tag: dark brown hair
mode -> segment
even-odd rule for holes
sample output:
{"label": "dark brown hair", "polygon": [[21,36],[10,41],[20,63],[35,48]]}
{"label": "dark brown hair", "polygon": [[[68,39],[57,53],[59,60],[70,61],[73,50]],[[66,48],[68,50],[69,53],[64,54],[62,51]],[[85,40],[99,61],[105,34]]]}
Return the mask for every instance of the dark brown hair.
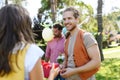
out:
{"label": "dark brown hair", "polygon": [[12,51],[15,46],[15,44],[22,41],[21,34],[22,32],[23,38],[24,38],[26,42],[31,43],[35,42],[34,41],[32,29],[31,25],[32,23],[28,13],[27,10],[22,7],[18,5],[13,4],[15,5],[9,4],[11,5],[7,5],[1,8],[0,11],[0,75],[8,74],[11,70],[9,59],[9,58],[11,55],[11,53]]}
{"label": "dark brown hair", "polygon": [[60,24],[55,24],[54,23],[53,28],[57,28],[58,30],[62,30],[63,28],[64,27]]}

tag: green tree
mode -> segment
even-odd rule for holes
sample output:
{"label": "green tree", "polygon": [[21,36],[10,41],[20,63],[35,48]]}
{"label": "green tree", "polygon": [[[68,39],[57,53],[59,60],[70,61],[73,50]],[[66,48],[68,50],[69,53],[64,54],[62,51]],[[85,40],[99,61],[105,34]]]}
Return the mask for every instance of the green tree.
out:
{"label": "green tree", "polygon": [[[107,36],[105,35],[110,35],[111,33],[111,32],[115,32],[116,34],[119,30],[119,28],[117,24],[117,21],[119,21],[120,11],[115,11],[108,14],[109,15],[104,15],[103,18],[103,35],[104,33],[103,37],[104,39],[104,35]],[[112,35],[113,34],[115,33],[112,33]]]}
{"label": "green tree", "polygon": [[26,0],[5,0],[5,5],[7,5],[9,1],[12,1],[12,3],[21,5],[21,2]]}
{"label": "green tree", "polygon": [[[55,13],[51,13],[54,11],[51,12],[51,10],[52,10],[50,6],[54,3],[50,4],[52,3],[50,1],[52,0],[41,0],[42,6],[39,10],[39,14],[44,14],[45,15],[50,17],[51,19],[53,15],[56,16],[56,13],[57,13],[61,10],[59,9],[63,9],[64,7],[71,6],[76,6],[81,12],[82,15],[82,10],[84,10],[84,12],[88,12],[88,13],[93,14],[93,7],[92,9],[90,5],[86,5],[84,2],[77,0],[58,0],[54,1],[57,2],[53,4],[57,4],[56,5],[55,9],[56,8],[55,12],[56,11]],[[86,17],[81,17],[81,20],[85,18]],[[85,11],[85,10],[86,10],[87,11]],[[61,13],[60,12],[60,14],[61,14]],[[86,14],[87,13],[85,13],[85,14]],[[47,14],[48,15],[46,15],[46,14]],[[53,20],[53,22],[54,22],[54,21]]]}
{"label": "green tree", "polygon": [[25,0],[13,0],[11,1],[15,4],[17,4],[21,5],[21,2]]}
{"label": "green tree", "polygon": [[116,22],[119,21],[120,13],[120,9],[119,11],[115,11],[107,15],[107,17],[109,20],[110,22],[111,20],[111,23],[117,32],[118,30],[119,32],[119,28]]}

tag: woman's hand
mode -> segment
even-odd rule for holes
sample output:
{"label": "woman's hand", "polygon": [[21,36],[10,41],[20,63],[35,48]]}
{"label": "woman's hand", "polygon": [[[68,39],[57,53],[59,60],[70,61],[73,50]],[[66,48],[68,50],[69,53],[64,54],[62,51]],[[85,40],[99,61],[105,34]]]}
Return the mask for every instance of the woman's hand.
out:
{"label": "woman's hand", "polygon": [[55,77],[59,74],[60,68],[59,67],[55,68],[55,64],[53,62],[52,67],[50,71],[50,74],[48,78],[48,80],[54,80]]}

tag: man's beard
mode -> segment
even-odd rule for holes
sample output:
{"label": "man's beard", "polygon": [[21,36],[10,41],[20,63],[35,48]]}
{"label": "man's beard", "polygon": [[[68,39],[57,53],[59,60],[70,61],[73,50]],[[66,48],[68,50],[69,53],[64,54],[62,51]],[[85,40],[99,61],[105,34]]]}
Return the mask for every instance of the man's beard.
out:
{"label": "man's beard", "polygon": [[55,35],[54,33],[54,38],[60,38],[62,36],[60,35]]}
{"label": "man's beard", "polygon": [[73,26],[71,30],[70,28],[70,31],[73,31],[76,27],[77,26]]}

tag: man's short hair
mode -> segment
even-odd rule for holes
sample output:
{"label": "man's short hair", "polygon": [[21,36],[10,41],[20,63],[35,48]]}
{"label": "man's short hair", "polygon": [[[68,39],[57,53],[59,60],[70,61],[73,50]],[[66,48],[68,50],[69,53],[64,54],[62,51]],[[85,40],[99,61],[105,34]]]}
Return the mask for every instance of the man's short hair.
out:
{"label": "man's short hair", "polygon": [[77,18],[81,15],[79,15],[79,11],[73,7],[70,7],[66,8],[63,12],[63,13],[69,11],[73,12],[73,16],[76,18]]}
{"label": "man's short hair", "polygon": [[60,24],[55,24],[54,23],[53,28],[57,28],[58,30],[62,30],[63,28],[64,27]]}

